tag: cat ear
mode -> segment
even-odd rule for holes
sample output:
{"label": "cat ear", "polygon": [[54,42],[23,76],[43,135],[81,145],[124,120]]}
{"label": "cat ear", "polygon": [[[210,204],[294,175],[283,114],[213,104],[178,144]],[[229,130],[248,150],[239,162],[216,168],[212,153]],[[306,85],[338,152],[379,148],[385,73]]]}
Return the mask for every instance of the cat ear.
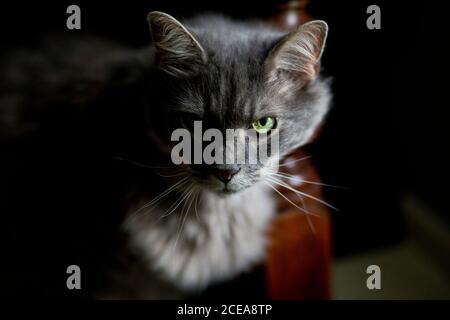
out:
{"label": "cat ear", "polygon": [[147,17],[153,42],[156,49],[156,57],[158,65],[163,71],[175,76],[186,76],[196,71],[198,67],[206,63],[206,54],[203,48],[187,29],[178,21],[169,15],[161,12],[154,11],[149,13]]}
{"label": "cat ear", "polygon": [[269,77],[269,81],[289,80],[302,85],[316,78],[320,69],[320,60],[324,47],[328,31],[328,26],[325,21],[317,20],[304,24],[297,29],[286,36],[272,49],[266,62],[268,66]]}

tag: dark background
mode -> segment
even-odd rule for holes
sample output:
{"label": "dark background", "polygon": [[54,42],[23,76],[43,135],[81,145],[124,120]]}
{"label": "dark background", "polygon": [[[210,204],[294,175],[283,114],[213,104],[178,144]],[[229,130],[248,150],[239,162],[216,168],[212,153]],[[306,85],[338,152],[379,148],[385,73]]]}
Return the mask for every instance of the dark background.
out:
{"label": "dark background", "polygon": [[[447,87],[448,83],[447,54],[443,51],[449,41],[445,25],[446,12],[428,1],[333,1],[312,0],[308,10],[313,17],[329,22],[330,32],[323,60],[324,74],[333,77],[333,106],[320,139],[312,150],[324,182],[344,186],[351,190],[328,190],[326,199],[341,210],[333,213],[334,252],[337,257],[399,242],[405,235],[405,224],[400,208],[402,196],[409,192],[422,199],[440,215],[443,221],[450,225],[447,201],[448,157],[445,153],[448,147]],[[82,150],[78,136],[63,142],[53,138],[47,143],[42,137],[1,146],[2,168],[0,213],[4,222],[6,269],[12,276],[5,279],[10,288],[32,287],[39,292],[47,293],[61,285],[47,280],[58,275],[64,285],[66,274],[58,266],[78,263],[82,265],[86,259],[95,264],[113,252],[99,250],[100,246],[112,248],[115,244],[109,243],[119,213],[109,197],[111,190],[102,190],[100,186],[109,179],[108,170],[102,168],[101,160],[90,162],[100,150],[95,146],[87,144],[91,156],[75,155],[74,150]],[[154,10],[164,11],[178,18],[206,11],[217,11],[241,18],[255,17],[266,18],[273,16],[280,1],[255,2],[233,1],[94,1],[27,2],[19,0],[0,4],[1,51],[32,46],[42,35],[50,33],[95,33],[134,47],[146,46],[150,39],[146,19],[147,13]],[[77,3],[81,8],[82,29],[77,31],[66,30],[66,7]],[[381,6],[382,30],[366,29],[366,9],[371,3]],[[80,193],[86,198],[80,202]]]}

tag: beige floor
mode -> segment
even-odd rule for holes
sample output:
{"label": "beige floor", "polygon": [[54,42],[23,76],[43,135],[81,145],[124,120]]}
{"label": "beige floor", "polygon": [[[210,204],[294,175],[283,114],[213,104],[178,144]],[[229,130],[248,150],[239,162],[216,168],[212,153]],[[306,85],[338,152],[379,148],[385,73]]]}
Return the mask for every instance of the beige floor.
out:
{"label": "beige floor", "polygon": [[[450,279],[447,271],[439,262],[435,261],[415,246],[410,242],[405,242],[398,246],[381,251],[377,251],[336,261],[334,268],[334,299],[450,299]],[[366,267],[373,264],[380,266],[381,272],[381,290],[369,290],[366,286],[366,280],[368,276],[366,273]]]}
{"label": "beige floor", "polygon": [[[450,299],[450,233],[445,225],[436,220],[434,215],[421,203],[409,197],[405,201],[405,214],[409,223],[410,234],[409,238],[400,244],[389,248],[348,257],[335,261],[333,273],[333,287],[335,299]],[[366,267],[375,264],[381,268],[381,290],[369,290],[366,285],[367,276]]]}

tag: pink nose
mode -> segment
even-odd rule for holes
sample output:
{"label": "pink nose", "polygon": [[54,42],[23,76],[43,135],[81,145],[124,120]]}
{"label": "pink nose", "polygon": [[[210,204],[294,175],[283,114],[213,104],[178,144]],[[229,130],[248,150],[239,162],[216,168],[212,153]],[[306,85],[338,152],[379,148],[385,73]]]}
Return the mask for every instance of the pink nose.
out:
{"label": "pink nose", "polygon": [[235,175],[240,171],[240,167],[239,169],[225,170],[217,169],[213,169],[212,171],[213,173],[217,178],[225,183],[228,183],[233,177]]}

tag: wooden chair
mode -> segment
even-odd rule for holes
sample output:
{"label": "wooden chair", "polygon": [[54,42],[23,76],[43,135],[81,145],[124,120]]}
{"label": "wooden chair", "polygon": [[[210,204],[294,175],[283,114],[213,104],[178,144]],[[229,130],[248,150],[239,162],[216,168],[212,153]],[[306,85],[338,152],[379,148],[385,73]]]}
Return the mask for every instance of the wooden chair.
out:
{"label": "wooden chair", "polygon": [[[287,200],[276,194],[279,199],[279,213],[273,224],[269,233],[270,244],[266,262],[264,267],[265,271],[267,293],[268,297],[275,299],[330,299],[330,287],[331,255],[330,236],[331,232],[328,208],[311,197],[323,199],[321,185],[306,183],[295,185],[291,179],[290,183],[296,189],[313,197],[300,196],[285,188],[279,188]],[[296,176],[295,182],[303,180],[316,182],[320,181],[311,159],[304,159],[307,155],[304,149],[300,149],[285,159],[279,170]],[[295,205],[310,213],[306,213],[294,206]]]}

